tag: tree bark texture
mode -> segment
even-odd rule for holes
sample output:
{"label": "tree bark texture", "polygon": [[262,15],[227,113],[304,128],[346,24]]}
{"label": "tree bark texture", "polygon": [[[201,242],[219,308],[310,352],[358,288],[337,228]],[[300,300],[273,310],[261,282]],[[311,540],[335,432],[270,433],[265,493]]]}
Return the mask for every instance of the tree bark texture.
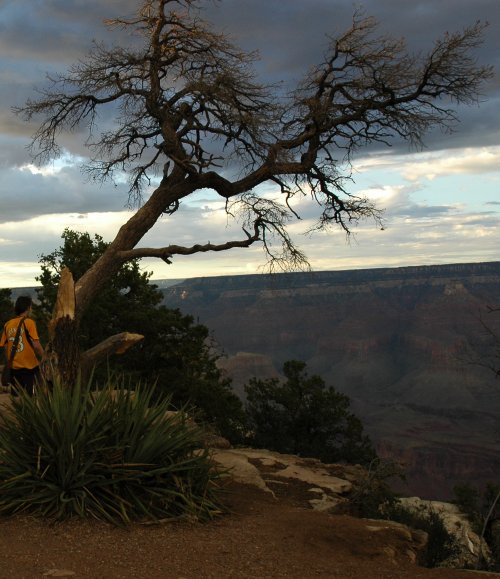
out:
{"label": "tree bark texture", "polygon": [[96,364],[112,354],[122,354],[132,346],[143,339],[143,335],[125,332],[111,336],[82,354],[78,344],[79,319],[76,315],[77,305],[73,276],[68,268],[62,268],[57,297],[52,319],[49,325],[49,342],[46,349],[45,374],[58,380],[65,386],[72,387],[79,378],[86,379]]}
{"label": "tree bark texture", "polygon": [[63,384],[71,387],[78,378],[80,371],[80,353],[78,343],[78,324],[75,318],[75,311],[76,305],[73,276],[68,268],[62,268],[56,302],[51,320],[49,324],[49,340],[46,350],[46,359],[44,363],[46,378],[58,380]]}
{"label": "tree bark texture", "polygon": [[131,333],[127,332],[123,332],[109,337],[92,348],[84,352],[81,356],[81,368],[83,377],[88,376],[97,364],[104,359],[113,354],[122,354],[127,351],[130,347],[142,340],[144,336],[140,334]]}

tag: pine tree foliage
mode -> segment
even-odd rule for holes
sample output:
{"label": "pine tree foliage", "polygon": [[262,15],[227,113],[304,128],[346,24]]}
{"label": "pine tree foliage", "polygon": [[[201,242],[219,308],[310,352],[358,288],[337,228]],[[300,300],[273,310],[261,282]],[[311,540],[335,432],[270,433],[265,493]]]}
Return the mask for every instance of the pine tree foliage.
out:
{"label": "pine tree foliage", "polygon": [[285,363],[283,367],[284,381],[276,379],[252,379],[245,387],[247,398],[246,408],[251,436],[251,443],[255,446],[307,457],[316,457],[327,463],[342,462],[368,464],[376,456],[368,436],[363,433],[362,423],[350,410],[350,401],[346,395],[338,392],[332,387],[327,387],[323,379],[316,375],[308,376],[305,362],[292,360]]}
{"label": "pine tree foliage", "polygon": [[[86,350],[110,335],[126,331],[142,334],[145,338],[130,350],[126,356],[111,356],[108,363],[94,369],[94,377],[105,382],[110,372],[128,376],[132,384],[142,383],[156,384],[155,397],[158,401],[167,395],[178,409],[189,404],[197,414],[199,419],[214,425],[221,434],[233,440],[240,438],[244,419],[242,405],[232,390],[230,381],[222,375],[216,364],[218,355],[212,344],[207,326],[195,323],[193,318],[161,305],[162,293],[149,281],[151,273],[141,271],[138,260],[124,264],[114,277],[108,281],[85,314],[80,323],[79,339],[82,350]],[[108,244],[100,236],[81,233],[66,229],[62,235],[63,245],[51,253],[40,257],[42,272],[38,280],[42,283],[37,295],[40,301],[39,316],[47,321],[55,303],[60,272],[63,267],[68,267],[79,277],[105,251]]]}

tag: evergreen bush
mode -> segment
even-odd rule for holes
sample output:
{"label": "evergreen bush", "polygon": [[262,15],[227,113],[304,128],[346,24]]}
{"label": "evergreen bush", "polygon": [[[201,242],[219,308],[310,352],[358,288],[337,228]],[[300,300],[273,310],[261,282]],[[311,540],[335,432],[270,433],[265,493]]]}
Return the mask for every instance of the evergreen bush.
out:
{"label": "evergreen bush", "polygon": [[[460,484],[454,487],[455,502],[462,512],[466,514],[471,524],[473,529],[486,543],[490,549],[492,557],[491,568],[492,571],[500,571],[500,485],[488,482],[483,490],[466,483]],[[480,555],[476,566],[481,568],[485,566],[485,562]]]}
{"label": "evergreen bush", "polygon": [[432,568],[439,566],[441,563],[458,553],[459,547],[456,539],[447,530],[442,519],[438,513],[432,510],[421,510],[419,511],[407,508],[398,503],[396,503],[384,514],[384,518],[404,524],[409,527],[421,530],[428,534],[428,541],[426,550],[424,554],[422,563],[425,567]]}
{"label": "evergreen bush", "polygon": [[245,409],[247,413],[249,432],[246,443],[258,448],[265,448],[282,453],[295,454],[300,456],[317,458],[326,463],[341,462],[369,465],[376,456],[375,450],[368,436],[364,434],[362,422],[350,411],[350,398],[331,387],[327,387],[323,379],[317,375],[308,375],[305,362],[290,359],[282,365],[285,380],[252,378],[245,387],[247,397]]}

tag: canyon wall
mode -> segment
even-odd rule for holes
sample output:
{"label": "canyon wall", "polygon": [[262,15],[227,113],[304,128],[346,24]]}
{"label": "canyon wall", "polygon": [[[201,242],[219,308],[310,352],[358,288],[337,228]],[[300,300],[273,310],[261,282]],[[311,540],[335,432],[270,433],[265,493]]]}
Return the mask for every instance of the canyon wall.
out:
{"label": "canyon wall", "polygon": [[320,374],[326,382],[351,397],[353,410],[363,421],[381,456],[395,458],[404,464],[408,480],[403,492],[429,498],[449,498],[455,484],[465,482],[482,485],[487,481],[500,483],[500,382],[492,372],[473,362],[481,355],[494,354],[491,336],[484,330],[481,319],[500,331],[500,314],[487,314],[487,306],[500,306],[500,262],[349,271],[213,277],[192,279],[164,289],[165,305],[178,308],[208,326],[224,354],[221,364],[232,377],[235,390],[244,397],[243,385],[253,376],[266,377],[279,375],[283,362],[291,358],[306,361],[310,373]]}

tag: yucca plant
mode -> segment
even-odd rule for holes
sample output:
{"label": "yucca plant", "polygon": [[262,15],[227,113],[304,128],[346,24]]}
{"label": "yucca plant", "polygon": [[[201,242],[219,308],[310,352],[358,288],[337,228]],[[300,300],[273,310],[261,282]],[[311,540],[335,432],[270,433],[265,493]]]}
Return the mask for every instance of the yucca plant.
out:
{"label": "yucca plant", "polygon": [[200,432],[182,412],[170,413],[168,399],[152,405],[152,387],[139,387],[133,391],[109,384],[102,390],[92,390],[90,385],[77,384],[71,389],[55,383],[52,390],[42,389],[33,399],[23,394],[12,400],[12,411],[0,419],[0,515],[29,512],[59,520],[73,516],[92,517],[119,524],[127,523],[133,520],[153,520],[189,516],[204,520],[214,517],[221,512],[218,493],[221,474],[214,469],[207,451],[200,447]]}

